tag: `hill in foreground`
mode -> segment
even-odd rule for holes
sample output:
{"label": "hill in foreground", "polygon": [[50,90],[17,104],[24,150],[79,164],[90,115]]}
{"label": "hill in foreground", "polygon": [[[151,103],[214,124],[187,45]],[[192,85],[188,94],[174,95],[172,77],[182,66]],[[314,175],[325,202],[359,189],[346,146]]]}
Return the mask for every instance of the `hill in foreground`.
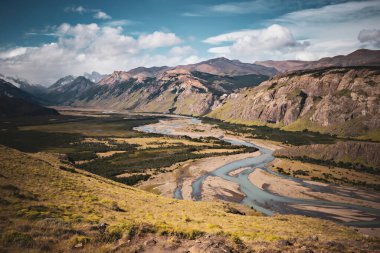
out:
{"label": "hill in foreground", "polygon": [[357,253],[359,249],[370,252],[380,245],[377,240],[364,237],[353,230],[328,221],[291,215],[281,215],[270,217],[261,216],[245,207],[225,203],[180,201],[152,194],[108,180],[74,168],[61,157],[45,153],[27,154],[0,145],[0,210],[1,252],[21,252],[27,249],[31,252],[49,251],[60,252],[76,251],[83,252],[108,252],[113,251],[130,252],[248,252],[252,249],[262,252],[274,252],[272,250],[286,250],[290,252],[338,252],[351,250]]}

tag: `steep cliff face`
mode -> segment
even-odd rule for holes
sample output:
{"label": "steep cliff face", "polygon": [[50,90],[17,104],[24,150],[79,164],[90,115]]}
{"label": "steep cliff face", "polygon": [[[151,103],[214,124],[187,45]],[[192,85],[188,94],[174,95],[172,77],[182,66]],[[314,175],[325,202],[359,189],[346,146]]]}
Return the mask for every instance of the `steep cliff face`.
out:
{"label": "steep cliff face", "polygon": [[380,128],[380,67],[351,67],[349,68],[332,68],[316,70],[301,71],[275,77],[254,88],[245,89],[238,93],[229,95],[209,116],[229,121],[272,123],[290,130],[299,130],[308,129],[347,135],[357,135],[369,130]]}

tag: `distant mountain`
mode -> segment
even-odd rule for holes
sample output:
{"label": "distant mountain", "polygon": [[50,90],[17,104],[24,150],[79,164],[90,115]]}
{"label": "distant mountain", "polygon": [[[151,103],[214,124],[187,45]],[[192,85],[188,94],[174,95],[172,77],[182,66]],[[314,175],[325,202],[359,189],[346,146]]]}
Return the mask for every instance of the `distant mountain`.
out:
{"label": "distant mountain", "polygon": [[24,91],[3,79],[0,79],[0,117],[11,117],[33,115],[57,115],[58,113],[56,110],[49,108],[44,107],[38,104],[37,100],[30,94]]}
{"label": "distant mountain", "polygon": [[48,88],[51,91],[56,90],[54,91],[59,91],[61,88],[70,83],[74,81],[75,79],[75,77],[71,75],[69,75],[64,77],[63,77],[59,79],[53,84]]}
{"label": "distant mountain", "polygon": [[175,68],[190,70],[191,71],[196,71],[218,75],[222,75],[237,76],[253,74],[260,75],[272,76],[279,72],[273,67],[268,67],[256,64],[244,63],[237,60],[230,60],[226,58],[222,57],[213,59],[194,64],[186,65],[181,65]]}
{"label": "distant mountain", "polygon": [[93,106],[105,108],[125,109],[137,111],[158,112],[169,112],[183,114],[201,115],[209,112],[214,104],[218,102],[220,97],[229,94],[238,88],[255,86],[269,77],[263,75],[221,76],[182,69],[171,69],[164,71],[161,69],[155,69],[156,75],[152,77],[145,76],[143,79],[140,74],[147,70],[139,71],[135,70],[131,72],[117,71],[105,77],[87,91],[76,97],[77,98],[71,105],[84,106]]}
{"label": "distant mountain", "polygon": [[345,56],[341,55],[333,57],[329,57],[323,58],[317,61],[297,61],[293,60],[283,61],[259,61],[254,63],[267,67],[272,67],[281,72],[292,71],[296,70],[309,69],[323,68],[328,67],[337,67],[360,66],[380,66],[380,50],[375,50],[359,49]]}
{"label": "distant mountain", "polygon": [[93,71],[92,73],[84,73],[83,76],[91,81],[95,83],[99,82],[100,80],[106,76],[106,75],[101,74],[97,72]]}
{"label": "distant mountain", "polygon": [[46,91],[46,87],[37,84],[33,84],[28,81],[24,79],[13,77],[7,76],[0,74],[0,78],[7,82],[8,82],[20,89],[32,94],[36,96],[38,96]]}
{"label": "distant mountain", "polygon": [[380,120],[380,67],[331,67],[322,69],[298,71],[277,76],[253,88],[247,88],[229,96],[222,101],[220,106],[211,112],[208,116],[228,121],[248,123],[274,124],[286,130],[301,130],[306,129],[346,136],[355,136],[368,135],[372,138],[379,138]]}
{"label": "distant mountain", "polygon": [[96,84],[83,76],[80,76],[75,78],[72,76],[67,76],[58,80],[58,81],[48,88],[48,92],[46,93],[45,98],[49,100],[53,104],[58,104],[69,105],[77,99],[84,94],[91,88]]}
{"label": "distant mountain", "polygon": [[106,76],[97,83],[100,85],[104,85],[113,86],[113,85],[125,82],[131,79],[133,77],[128,72],[122,71],[115,71],[111,74]]}
{"label": "distant mountain", "polygon": [[127,73],[132,76],[139,79],[140,78],[154,77],[160,74],[169,69],[171,68],[166,66],[162,66],[160,67],[152,67],[148,68],[144,67],[139,67],[128,71]]}

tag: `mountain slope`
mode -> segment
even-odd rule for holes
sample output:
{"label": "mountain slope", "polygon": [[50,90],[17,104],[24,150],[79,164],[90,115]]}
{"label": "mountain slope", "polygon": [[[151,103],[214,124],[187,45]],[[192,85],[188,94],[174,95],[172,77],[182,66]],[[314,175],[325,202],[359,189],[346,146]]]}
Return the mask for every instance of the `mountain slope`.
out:
{"label": "mountain slope", "polygon": [[371,131],[377,131],[380,127],[380,67],[349,67],[347,68],[330,68],[295,72],[285,75],[281,75],[264,82],[257,87],[243,90],[238,93],[230,95],[224,100],[222,105],[208,115],[223,120],[247,123],[269,123],[282,126],[287,130],[299,130],[308,129],[316,131],[327,132],[348,136],[358,136]]}
{"label": "mountain slope", "polygon": [[329,57],[323,58],[317,61],[297,61],[293,60],[285,61],[262,61],[256,62],[256,64],[268,67],[272,67],[281,72],[292,71],[296,70],[309,69],[323,68],[328,67],[336,67],[359,66],[380,66],[380,50],[375,50],[359,49],[345,56],[341,55],[333,57]]}
{"label": "mountain slope", "polygon": [[6,76],[0,74],[0,79],[10,83],[20,89],[29,93],[33,95],[38,96],[45,93],[46,92],[46,88],[43,86],[36,84],[32,84],[30,83],[26,80],[18,78]]}
{"label": "mountain slope", "polygon": [[181,114],[202,115],[210,111],[213,105],[218,102],[220,97],[242,87],[253,86],[268,78],[263,75],[256,75],[236,76],[232,77],[226,76],[220,76],[198,72],[193,72],[183,69],[169,69],[154,77],[140,76],[141,73],[133,76],[130,72],[116,71],[112,74],[105,77],[96,85],[79,95],[73,105],[82,106],[94,106],[106,108],[123,109],[148,112],[169,112]]}
{"label": "mountain slope", "polygon": [[268,67],[256,64],[244,63],[237,60],[230,60],[226,58],[222,57],[213,59],[194,64],[185,65],[181,65],[175,68],[186,69],[190,71],[196,71],[203,72],[216,75],[226,75],[233,76],[254,74],[261,75],[271,76],[275,75],[278,71],[272,67]]}
{"label": "mountain slope", "polygon": [[57,115],[58,113],[56,110],[49,108],[44,107],[38,104],[37,99],[30,94],[16,87],[10,83],[0,79],[0,117],[10,117],[32,115]]}
{"label": "mountain slope", "polygon": [[45,96],[51,103],[58,104],[69,105],[75,101],[76,99],[84,94],[91,88],[95,85],[92,81],[82,76],[76,77],[71,76],[67,76],[60,79],[55,83],[49,87],[48,91]]}
{"label": "mountain slope", "polygon": [[102,78],[104,78],[105,75],[103,75],[97,72],[94,71],[90,73],[84,73],[83,76],[89,80],[95,83],[99,82]]}
{"label": "mountain slope", "polygon": [[[340,226],[332,222],[292,215],[278,215],[271,217],[258,216],[242,206],[232,206],[224,203],[181,201],[163,197],[105,179],[74,168],[62,157],[44,153],[27,154],[0,145],[0,207],[1,250],[9,252],[39,252],[43,251],[60,252],[82,251],[87,252],[142,252],[188,252],[249,252],[265,248],[269,250],[285,250],[294,252],[302,247],[311,249],[316,252],[324,252],[325,248],[332,252],[339,252],[349,249],[356,252],[364,248],[370,251],[379,245],[376,241],[364,238],[352,229]],[[234,208],[246,212],[247,215],[231,214]]]}

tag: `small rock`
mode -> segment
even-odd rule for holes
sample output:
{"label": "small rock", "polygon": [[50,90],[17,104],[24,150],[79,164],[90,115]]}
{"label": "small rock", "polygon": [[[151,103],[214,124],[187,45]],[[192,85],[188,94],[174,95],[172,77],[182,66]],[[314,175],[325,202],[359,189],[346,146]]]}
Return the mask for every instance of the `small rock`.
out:
{"label": "small rock", "polygon": [[319,239],[319,237],[317,235],[313,235],[313,237],[312,235],[310,239],[313,241],[318,241]]}
{"label": "small rock", "polygon": [[81,243],[76,243],[78,244],[74,245],[74,248],[78,249],[79,248],[83,248],[83,246],[84,246],[82,242],[79,242]]}

